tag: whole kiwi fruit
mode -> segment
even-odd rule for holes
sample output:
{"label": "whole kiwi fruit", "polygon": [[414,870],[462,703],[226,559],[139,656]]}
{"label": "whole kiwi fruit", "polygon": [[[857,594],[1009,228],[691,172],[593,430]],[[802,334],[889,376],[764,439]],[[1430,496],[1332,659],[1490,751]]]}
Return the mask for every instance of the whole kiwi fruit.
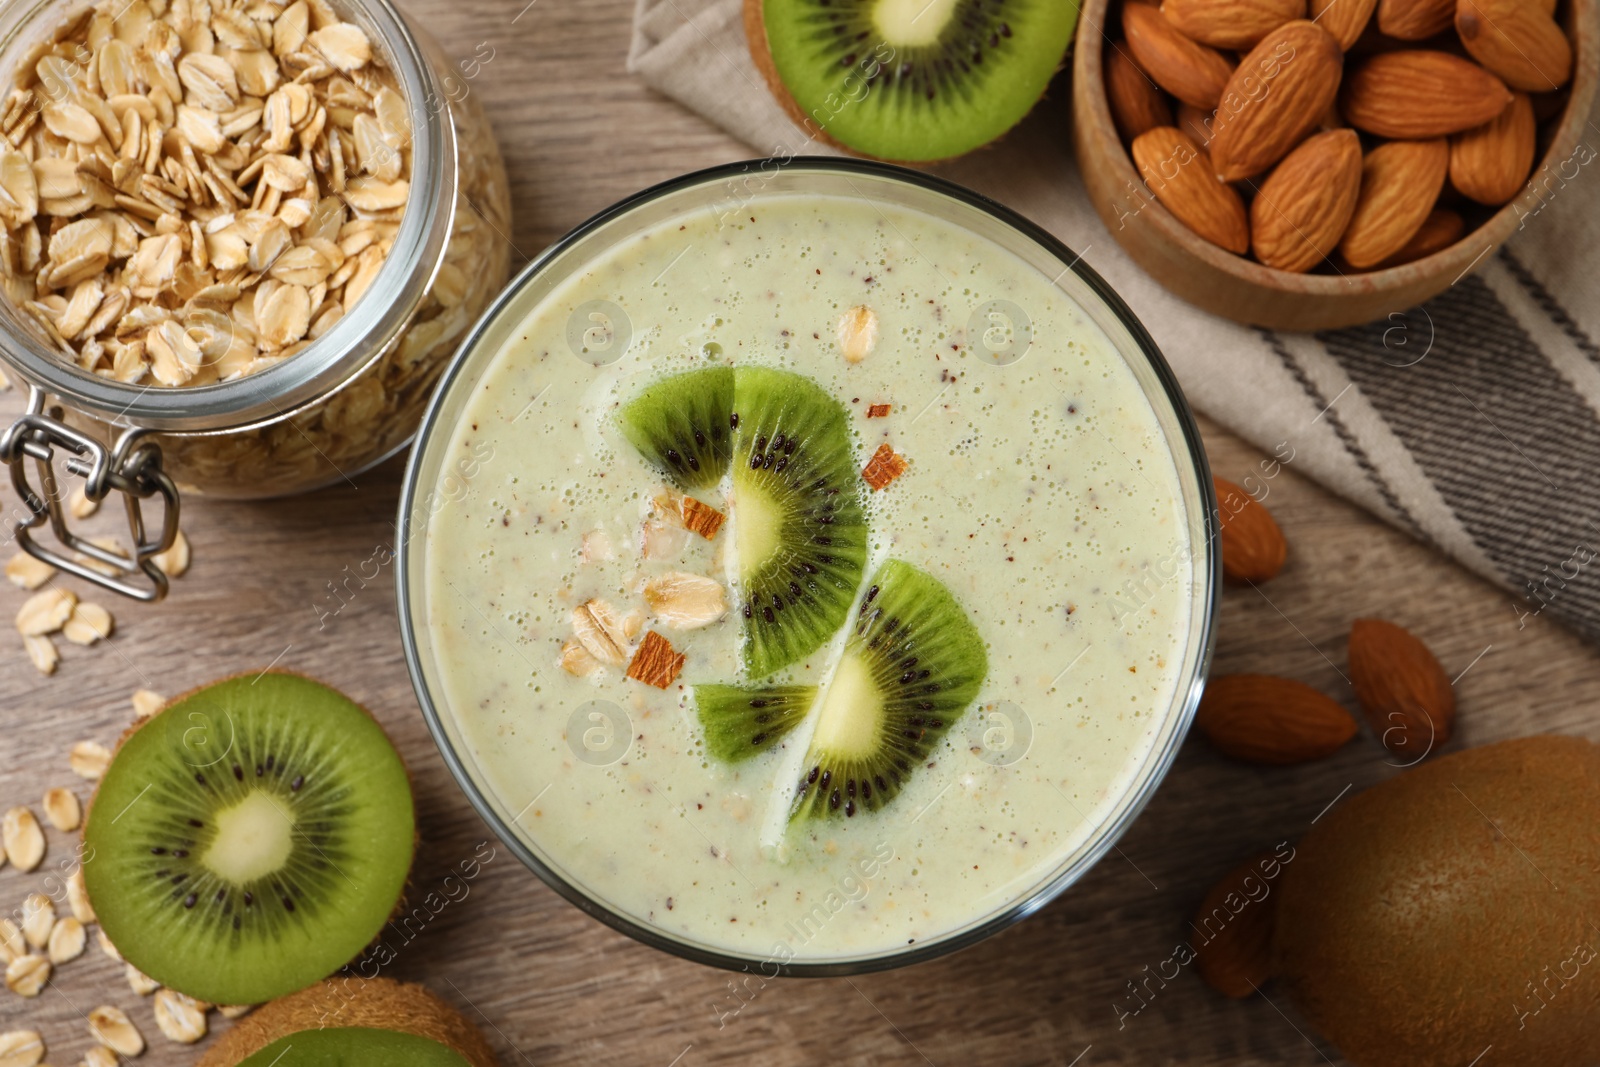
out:
{"label": "whole kiwi fruit", "polygon": [[333,978],[262,1007],[232,1026],[200,1059],[197,1067],[232,1067],[270,1063],[280,1067],[378,1064],[397,1067],[498,1067],[494,1053],[477,1029],[458,1012],[420,986],[382,978],[350,977]]}
{"label": "whole kiwi fruit", "polygon": [[1483,1058],[1483,1067],[1594,1064],[1600,1057],[1600,745],[1574,737],[1536,736],[1464,750],[1398,776],[1333,809],[1302,841],[1284,874],[1274,939],[1280,971],[1305,1016],[1358,1067],[1465,1067]]}

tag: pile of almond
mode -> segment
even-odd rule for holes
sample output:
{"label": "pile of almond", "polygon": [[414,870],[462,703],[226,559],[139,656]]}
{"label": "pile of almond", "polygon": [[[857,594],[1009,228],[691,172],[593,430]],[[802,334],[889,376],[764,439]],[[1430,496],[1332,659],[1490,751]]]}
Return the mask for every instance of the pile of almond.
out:
{"label": "pile of almond", "polygon": [[1556,0],[1159,0],[1125,0],[1121,17],[1123,38],[1109,43],[1104,56],[1105,88],[1115,123],[1153,197],[1201,238],[1274,268],[1299,274],[1327,264],[1342,273],[1386,268],[1431,255],[1457,241],[1468,228],[1460,208],[1504,205],[1522,189],[1534,165],[1537,120],[1560,112],[1573,61],[1572,45],[1553,15]]}

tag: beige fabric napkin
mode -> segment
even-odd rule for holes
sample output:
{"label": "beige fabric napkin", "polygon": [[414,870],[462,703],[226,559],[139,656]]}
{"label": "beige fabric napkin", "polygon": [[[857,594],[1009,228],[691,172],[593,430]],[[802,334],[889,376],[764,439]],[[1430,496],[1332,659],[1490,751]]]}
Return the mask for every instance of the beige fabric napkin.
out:
{"label": "beige fabric napkin", "polygon": [[[1116,288],[1160,344],[1194,406],[1318,481],[1508,589],[1507,619],[1547,613],[1600,640],[1600,280],[1600,128],[1591,122],[1583,146],[1560,177],[1556,195],[1501,252],[1423,307],[1363,327],[1306,335],[1243,328],[1190,306],[1160,288],[1125,256],[1086,199],[1068,145],[1065,99],[1048,100],[996,147],[937,168],[937,172],[1005,203],[1052,231]],[[647,84],[714,122],[765,156],[827,152],[786,118],[748,56],[738,0],[638,0],[629,65]],[[1056,82],[1057,97],[1066,94],[1066,74]]]}

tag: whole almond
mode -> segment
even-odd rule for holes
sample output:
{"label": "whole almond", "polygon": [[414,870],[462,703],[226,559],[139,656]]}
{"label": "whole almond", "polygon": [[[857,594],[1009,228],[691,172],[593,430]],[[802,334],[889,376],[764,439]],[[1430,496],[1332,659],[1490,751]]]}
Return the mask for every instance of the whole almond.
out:
{"label": "whole almond", "polygon": [[1381,32],[1390,37],[1410,41],[1422,40],[1443,32],[1449,28],[1455,15],[1456,0],[1377,0],[1377,24]]}
{"label": "whole almond", "polygon": [[1268,580],[1280,572],[1286,560],[1287,544],[1281,530],[1267,508],[1238,485],[1228,480],[1213,477],[1218,503],[1218,524],[1225,576],[1231,580],[1255,582]]}
{"label": "whole almond", "polygon": [[1297,680],[1266,675],[1240,674],[1215,677],[1207,683],[1194,723],[1222,754],[1247,762],[1272,765],[1296,764],[1326,757],[1347,743],[1358,731],[1357,723],[1348,711],[1323,693]]}
{"label": "whole almond", "polygon": [[1176,126],[1190,136],[1200,148],[1207,149],[1216,132],[1216,116],[1214,111],[1198,108],[1186,103],[1180,103],[1176,112]]}
{"label": "whole almond", "polygon": [[1191,924],[1198,935],[1195,956],[1197,972],[1208,985],[1225,996],[1237,999],[1253,995],[1273,974],[1273,939],[1277,900],[1275,889],[1266,873],[1282,870],[1277,852],[1263,852],[1232,870],[1209,890]]}
{"label": "whole almond", "polygon": [[1348,51],[1362,35],[1372,16],[1377,0],[1309,0],[1309,17],[1332,35],[1338,43],[1342,51]]}
{"label": "whole almond", "polygon": [[1371,730],[1391,752],[1417,760],[1450,739],[1456,707],[1452,683],[1439,662],[1423,642],[1404,628],[1380,619],[1358,619],[1351,627],[1348,653],[1350,678]]}
{"label": "whole almond", "polygon": [[1347,121],[1359,130],[1387,138],[1418,140],[1444,136],[1484,124],[1499,115],[1510,101],[1510,93],[1503,81],[1473,62],[1444,52],[1425,50],[1404,50],[1373,55],[1359,62],[1346,74],[1341,106]]}
{"label": "whole almond", "polygon": [[1154,126],[1172,125],[1172,110],[1164,94],[1116,44],[1110,44],[1104,51],[1104,73],[1107,101],[1117,130],[1124,141],[1130,141]]}
{"label": "whole almond", "polygon": [[1250,207],[1252,250],[1259,261],[1272,268],[1297,273],[1308,270],[1333,254],[1354,210],[1361,183],[1362,157],[1359,135],[1349,128],[1314,134],[1286,157],[1261,185]]}
{"label": "whole almond", "polygon": [[1458,0],[1455,9],[1455,24],[1459,37],[1469,53],[1512,88],[1530,92],[1544,92],[1559,88],[1570,79],[1572,64],[1572,46],[1549,12],[1530,0]]}
{"label": "whole almond", "polygon": [[1279,161],[1315,127],[1336,96],[1341,79],[1342,54],[1334,37],[1306,19],[1287,23],[1271,32],[1243,59],[1226,86],[1217,107],[1223,121],[1210,146],[1211,162],[1218,176],[1227,182],[1261,173]]}
{"label": "whole almond", "polygon": [[1305,17],[1305,0],[1163,0],[1161,10],[1171,24],[1191,39],[1218,49],[1244,50],[1253,47],[1268,33],[1287,22]]}
{"label": "whole almond", "polygon": [[1398,252],[1416,233],[1433,208],[1450,164],[1448,142],[1441,138],[1428,141],[1387,141],[1368,152],[1363,162],[1361,187],[1356,206],[1339,248],[1346,261],[1356,270],[1370,269]]}
{"label": "whole almond", "polygon": [[1157,201],[1199,236],[1232,252],[1243,254],[1249,249],[1249,232],[1244,205],[1236,190],[1219,180],[1213,173],[1204,153],[1188,135],[1173,126],[1155,127],[1136,138],[1131,147],[1134,162]]}
{"label": "whole almond", "polygon": [[1418,230],[1402,248],[1379,264],[1376,269],[1385,269],[1422,259],[1453,245],[1465,233],[1465,222],[1461,215],[1453,210],[1436,208],[1428,216]]}
{"label": "whole almond", "polygon": [[1164,89],[1179,99],[1203,108],[1215,108],[1233,71],[1233,65],[1220,53],[1181,34],[1153,4],[1132,2],[1123,4],[1122,25],[1128,51],[1140,68]]}
{"label": "whole almond", "polygon": [[1531,99],[1526,93],[1517,92],[1503,113],[1490,123],[1453,136],[1450,141],[1449,177],[1454,188],[1471,199],[1487,205],[1500,205],[1509,201],[1522,189],[1533,166],[1536,143],[1536,128]]}

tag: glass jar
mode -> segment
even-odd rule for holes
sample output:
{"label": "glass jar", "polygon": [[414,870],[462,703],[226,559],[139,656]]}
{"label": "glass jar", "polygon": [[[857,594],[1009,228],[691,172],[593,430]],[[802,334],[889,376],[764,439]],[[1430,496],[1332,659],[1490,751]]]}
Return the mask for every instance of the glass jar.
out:
{"label": "glass jar", "polygon": [[[333,15],[364,30],[376,58],[387,66],[409,117],[410,186],[391,246],[361,298],[296,352],[251,374],[203,385],[164,387],[146,380],[132,384],[83,370],[51,340],[39,322],[11,299],[0,300],[0,360],[30,387],[29,412],[0,438],[0,454],[28,511],[17,527],[20,547],[71,573],[143,599],[158,599],[166,588],[150,559],[174,536],[178,493],[250,499],[300,493],[349,478],[403,448],[414,435],[438,374],[472,323],[507,280],[510,261],[510,204],[505,165],[469,80],[492,53],[455,64],[386,0],[309,1],[311,26]],[[37,0],[0,11],[0,81],[9,91],[18,70],[31,66],[86,5]],[[115,491],[127,492],[134,551],[125,560],[72,534],[54,464],[60,458],[96,501]],[[145,537],[137,502],[161,495],[168,511],[161,536]],[[27,535],[48,520],[64,552]],[[133,0],[158,17],[183,0]],[[87,555],[121,572],[109,578],[74,557]],[[45,107],[47,86],[41,81],[34,106]],[[28,458],[35,460],[38,488],[29,483]],[[264,0],[266,16],[290,5]]]}

